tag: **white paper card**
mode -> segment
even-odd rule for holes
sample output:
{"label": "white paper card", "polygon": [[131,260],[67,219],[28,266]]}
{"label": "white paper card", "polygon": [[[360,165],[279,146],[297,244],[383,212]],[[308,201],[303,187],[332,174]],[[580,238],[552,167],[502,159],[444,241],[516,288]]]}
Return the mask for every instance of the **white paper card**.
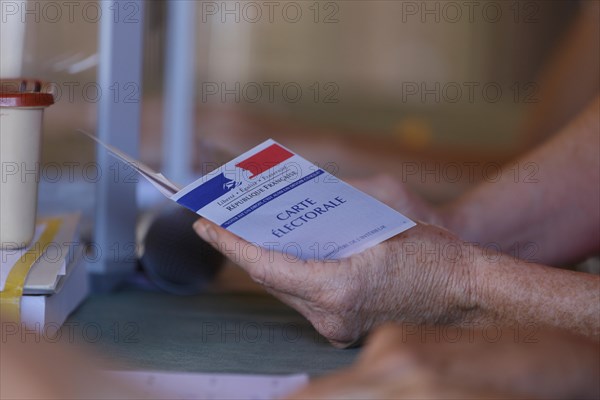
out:
{"label": "white paper card", "polygon": [[164,195],[248,241],[268,249],[283,252],[291,258],[325,260],[346,257],[376,245],[412,227],[416,224],[398,212],[366,194],[356,189],[270,139],[189,185],[181,190],[164,176],[85,131],[79,130],[135,169]]}
{"label": "white paper card", "polygon": [[112,371],[107,373],[109,377],[118,379],[142,393],[144,399],[166,399],[229,400],[274,400],[292,393],[308,383],[308,378],[307,374],[283,375],[253,375],[231,374],[147,372],[143,371]]}
{"label": "white paper card", "polygon": [[325,260],[347,257],[380,243],[412,227],[415,223],[393,209],[342,181],[272,140],[268,140],[196,181],[173,195],[172,199],[248,241],[266,248],[286,253],[292,258]]}

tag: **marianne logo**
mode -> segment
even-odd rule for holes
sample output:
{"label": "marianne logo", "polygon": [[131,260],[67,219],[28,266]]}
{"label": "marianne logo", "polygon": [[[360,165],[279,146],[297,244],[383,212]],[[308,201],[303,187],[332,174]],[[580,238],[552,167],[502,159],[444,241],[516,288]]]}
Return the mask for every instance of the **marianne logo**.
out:
{"label": "marianne logo", "polygon": [[[177,200],[178,203],[193,210],[197,211],[216,200],[227,194],[234,189],[243,183],[227,177],[223,172],[218,175],[210,179],[183,196]],[[234,166],[250,173],[249,179],[253,179],[272,168],[295,155],[277,144],[273,144],[237,164]]]}
{"label": "marianne logo", "polygon": [[[225,192],[226,193],[238,186],[241,185],[241,182],[236,182],[235,180],[224,177],[225,181],[223,184],[223,188]],[[220,175],[225,175],[223,174],[222,174]]]}

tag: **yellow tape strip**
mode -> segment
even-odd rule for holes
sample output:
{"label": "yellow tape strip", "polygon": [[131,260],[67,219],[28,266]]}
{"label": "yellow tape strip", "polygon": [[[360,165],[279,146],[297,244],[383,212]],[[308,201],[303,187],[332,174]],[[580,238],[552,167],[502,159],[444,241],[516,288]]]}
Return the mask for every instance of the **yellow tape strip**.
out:
{"label": "yellow tape strip", "polygon": [[4,322],[11,321],[20,322],[20,306],[24,285],[28,274],[31,268],[52,242],[59,230],[61,223],[61,219],[50,219],[45,221],[38,221],[41,223],[46,223],[46,227],[44,231],[40,236],[38,241],[18,260],[9,273],[6,280],[4,289],[0,294],[0,318]]}

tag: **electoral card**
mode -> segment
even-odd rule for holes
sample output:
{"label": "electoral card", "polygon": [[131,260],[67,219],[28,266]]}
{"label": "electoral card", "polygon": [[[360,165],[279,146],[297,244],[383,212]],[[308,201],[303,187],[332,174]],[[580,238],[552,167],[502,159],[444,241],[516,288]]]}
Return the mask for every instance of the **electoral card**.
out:
{"label": "electoral card", "polygon": [[171,196],[173,200],[246,240],[267,249],[283,252],[293,258],[322,260],[343,258],[359,252],[382,242],[414,226],[414,222],[393,209],[344,182],[271,139],[254,148],[194,182]]}

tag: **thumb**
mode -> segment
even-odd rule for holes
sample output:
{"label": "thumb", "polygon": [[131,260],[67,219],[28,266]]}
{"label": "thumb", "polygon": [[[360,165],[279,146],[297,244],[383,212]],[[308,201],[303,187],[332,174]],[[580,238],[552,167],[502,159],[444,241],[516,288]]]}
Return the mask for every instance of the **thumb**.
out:
{"label": "thumb", "polygon": [[271,249],[267,249],[246,241],[229,231],[205,219],[201,218],[194,223],[193,227],[197,234],[220,252],[247,272],[254,280],[263,285],[283,292],[294,293],[299,290],[299,283],[304,282],[310,277],[310,263],[294,258]]}

